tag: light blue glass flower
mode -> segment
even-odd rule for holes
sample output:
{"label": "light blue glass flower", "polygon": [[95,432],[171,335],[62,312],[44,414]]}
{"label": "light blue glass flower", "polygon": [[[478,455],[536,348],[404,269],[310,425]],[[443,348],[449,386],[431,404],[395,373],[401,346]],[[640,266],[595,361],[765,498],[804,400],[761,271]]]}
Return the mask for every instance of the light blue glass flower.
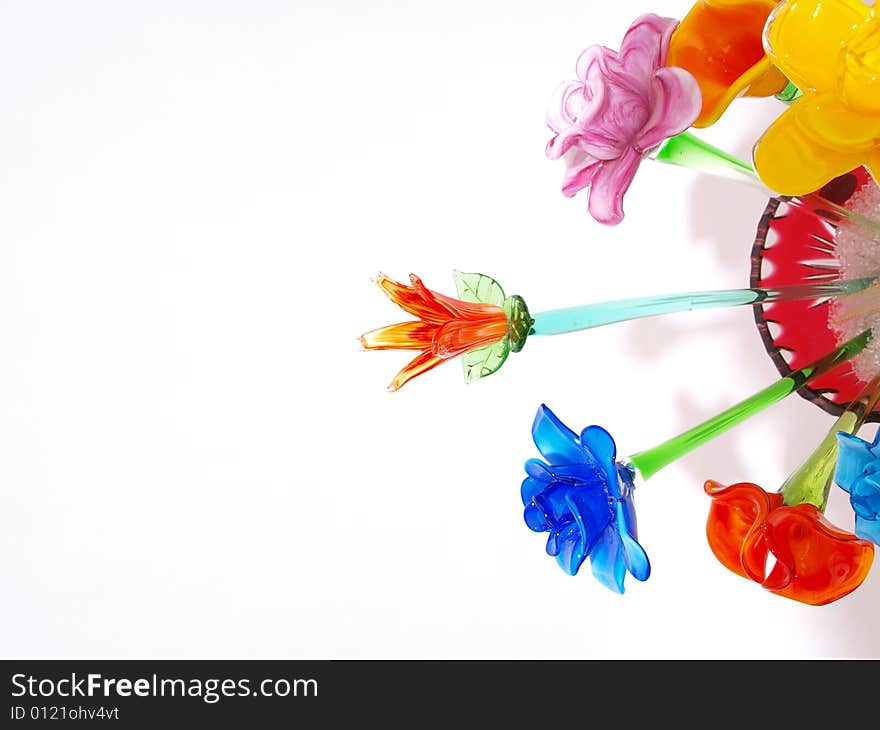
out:
{"label": "light blue glass flower", "polygon": [[589,426],[578,436],[561,422],[543,403],[538,410],[532,428],[534,442],[545,461],[530,458],[524,466],[528,476],[522,483],[521,491],[526,525],[535,532],[549,532],[547,551],[569,575],[575,575],[586,558],[590,558],[593,575],[604,585],[617,593],[624,593],[624,579],[627,571],[642,582],[650,576],[650,563],[644,550],[637,541],[632,474],[626,466],[616,462],[616,446],[610,434],[599,426]]}
{"label": "light blue glass flower", "polygon": [[838,444],[839,450],[835,476],[836,483],[850,495],[850,502],[855,514],[855,535],[880,545],[880,429],[871,443],[850,434],[838,433]]}

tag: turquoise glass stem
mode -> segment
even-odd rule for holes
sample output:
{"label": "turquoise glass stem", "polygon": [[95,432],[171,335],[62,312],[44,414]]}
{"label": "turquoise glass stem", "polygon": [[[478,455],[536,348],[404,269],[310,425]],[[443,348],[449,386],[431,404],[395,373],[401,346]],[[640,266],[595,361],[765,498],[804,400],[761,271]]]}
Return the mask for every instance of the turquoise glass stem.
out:
{"label": "turquoise glass stem", "polygon": [[604,302],[534,313],[534,323],[529,335],[554,335],[588,329],[623,321],[678,312],[784,301],[817,299],[854,293],[864,289],[874,282],[874,278],[853,279],[773,288],[753,288],[711,291],[635,298]]}
{"label": "turquoise glass stem", "polygon": [[660,470],[696,448],[725,432],[750,417],[779,401],[817,377],[831,370],[861,352],[871,339],[871,330],[866,330],[856,337],[843,344],[836,350],[778,380],[773,384],[699,425],[663,442],[655,447],[633,454],[627,462],[628,468],[643,479],[648,479]]}

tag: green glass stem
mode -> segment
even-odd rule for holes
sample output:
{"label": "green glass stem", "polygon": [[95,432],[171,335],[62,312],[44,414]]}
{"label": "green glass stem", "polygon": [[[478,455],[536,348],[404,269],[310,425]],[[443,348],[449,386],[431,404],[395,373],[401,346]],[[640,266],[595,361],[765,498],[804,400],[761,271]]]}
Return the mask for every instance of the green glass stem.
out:
{"label": "green glass stem", "polygon": [[[717,176],[733,179],[763,187],[754,170],[752,165],[702,140],[687,131],[667,139],[661,143],[649,157],[661,162],[692,169]],[[769,196],[774,194],[768,190]]]}
{"label": "green glass stem", "polygon": [[696,137],[687,131],[663,141],[648,157],[662,162],[692,169],[714,175],[747,183],[764,191],[767,196],[784,201],[795,200],[812,204],[820,214],[825,211],[847,220],[866,229],[874,235],[880,236],[880,223],[845,208],[815,193],[811,193],[793,198],[779,195],[765,186],[760,180],[752,165]]}
{"label": "green glass stem", "polygon": [[775,96],[776,99],[789,104],[794,102],[802,96],[802,91],[794,84],[789,80],[786,87]]}
{"label": "green glass stem", "polygon": [[880,374],[864,387],[864,389],[848,408],[839,417],[832,426],[820,444],[801,466],[787,478],[780,490],[784,504],[790,506],[805,503],[811,503],[824,513],[831,488],[837,460],[838,446],[837,433],[842,432],[855,435],[875,406],[880,398]]}
{"label": "green glass stem", "polygon": [[652,316],[711,308],[727,307],[783,301],[819,299],[833,296],[851,294],[866,288],[876,280],[874,278],[856,279],[779,287],[773,289],[753,288],[711,291],[635,298],[584,305],[535,313],[531,315],[535,321],[529,335],[553,335],[588,329],[614,323]]}
{"label": "green glass stem", "polygon": [[868,329],[827,355],[779,380],[766,388],[699,425],[652,448],[636,453],[629,458],[628,465],[643,479],[648,479],[666,466],[707,442],[782,399],[815,378],[827,372],[861,352],[870,340],[871,332]]}
{"label": "green glass stem", "polygon": [[781,489],[784,504],[790,506],[805,503],[813,504],[824,513],[835,469],[837,454],[837,432],[853,434],[857,429],[858,416],[851,411],[845,411],[836,421],[817,448],[799,468],[787,478]]}

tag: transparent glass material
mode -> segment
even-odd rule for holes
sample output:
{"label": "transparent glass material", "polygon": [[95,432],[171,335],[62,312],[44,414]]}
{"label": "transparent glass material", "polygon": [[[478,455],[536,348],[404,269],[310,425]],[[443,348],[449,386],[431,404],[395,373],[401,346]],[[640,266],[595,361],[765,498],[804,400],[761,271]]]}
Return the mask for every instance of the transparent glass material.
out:
{"label": "transparent glass material", "polygon": [[525,465],[527,476],[521,487],[525,524],[534,531],[549,533],[546,549],[568,575],[575,575],[584,561],[589,558],[594,576],[604,585],[615,592],[623,593],[626,572],[642,582],[650,576],[650,564],[646,553],[638,542],[633,492],[632,474],[616,461],[616,446],[610,434],[599,426],[589,426],[578,435],[562,423],[548,407],[540,405],[532,427],[533,440],[543,459],[529,459]]}
{"label": "transparent glass material", "polygon": [[417,355],[395,376],[388,388],[394,392],[415,377],[432,369],[446,360],[462,355],[466,381],[471,382],[496,372],[504,362],[509,352],[521,350],[532,322],[522,297],[506,297],[500,285],[492,278],[481,274],[454,272],[460,299],[452,298],[426,288],[418,276],[410,275],[411,287],[401,284],[384,275],[377,277],[377,284],[396,305],[419,319],[391,325],[370,331],[359,337],[364,349],[418,351]]}
{"label": "transparent glass material", "polygon": [[[843,275],[837,241],[844,226],[852,239],[858,232],[865,246],[875,246],[876,235],[872,226],[863,224],[863,218],[847,208],[874,183],[862,167],[837,178],[812,195],[786,199],[774,198],[769,201],[759,222],[751,256],[750,284],[754,287],[780,287],[820,281],[831,282],[840,280]],[[757,302],[754,307],[758,330],[767,351],[782,376],[809,363],[834,347],[839,338],[835,323],[836,309],[832,301],[804,302],[792,300],[785,302]],[[844,412],[866,384],[847,362],[817,378],[797,392],[837,417]],[[878,413],[868,414],[868,420],[877,420]]]}
{"label": "transparent glass material", "polygon": [[702,109],[693,127],[705,127],[714,123],[734,99],[740,96],[768,96],[776,94],[786,86],[786,78],[771,63],[765,54],[762,44],[762,32],[768,16],[777,4],[776,0],[698,0],[679,25],[671,39],[667,64],[686,69],[697,79],[702,97]]}
{"label": "transparent glass material", "polygon": [[677,459],[771,405],[779,401],[805,384],[856,355],[863,350],[872,337],[870,332],[863,333],[812,363],[782,378],[773,384],[701,424],[650,449],[636,453],[630,457],[629,463],[643,479],[647,479]]}
{"label": "transparent glass material", "polygon": [[835,475],[835,482],[849,494],[851,505],[855,514],[855,531],[858,536],[880,545],[880,429],[870,443],[848,433],[838,434],[839,453]]}
{"label": "transparent glass material", "polygon": [[[781,493],[771,494],[752,482],[725,486],[711,480],[706,482],[705,488],[712,500],[707,525],[707,536],[710,547],[719,561],[732,572],[754,581],[775,594],[810,605],[823,605],[839,599],[855,590],[867,576],[873,561],[874,548],[871,542],[839,529],[827,520],[816,506],[808,503],[791,506],[784,505]],[[768,559],[771,553],[775,560],[768,572]]]}
{"label": "transparent glass material", "polygon": [[688,311],[786,301],[803,301],[808,303],[834,296],[852,294],[863,290],[874,282],[873,277],[853,280],[824,281],[772,288],[755,287],[746,289],[724,290],[650,296],[598,303],[535,313],[531,335],[551,335],[572,332],[640,318]]}
{"label": "transparent glass material", "polygon": [[779,116],[755,144],[753,156],[757,173],[766,185],[781,194],[790,196],[803,195],[820,188],[831,180],[863,164],[876,174],[880,169],[880,39],[874,8],[858,0],[790,0],[779,5],[769,18],[765,32],[765,47],[771,60],[802,92],[802,96]]}

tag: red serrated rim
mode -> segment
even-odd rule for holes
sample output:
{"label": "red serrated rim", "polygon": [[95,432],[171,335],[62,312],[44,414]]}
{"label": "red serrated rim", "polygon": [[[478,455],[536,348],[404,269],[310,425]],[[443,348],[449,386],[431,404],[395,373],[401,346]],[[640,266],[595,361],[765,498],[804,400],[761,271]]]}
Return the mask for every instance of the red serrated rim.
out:
{"label": "red serrated rim", "polygon": [[[773,198],[769,201],[759,222],[751,256],[750,286],[771,288],[840,278],[834,252],[835,225],[832,213],[819,214],[819,207],[797,200]],[[782,377],[808,364],[836,347],[837,339],[828,322],[830,308],[827,302],[781,302],[753,305],[755,321],[766,350]],[[845,363],[798,390],[800,395],[833,415],[840,415],[858,395],[864,384],[859,380],[849,363]],[[871,179],[866,171],[860,168],[834,180],[819,192],[822,196],[842,206]],[[880,413],[876,407],[867,421],[880,421]]]}

